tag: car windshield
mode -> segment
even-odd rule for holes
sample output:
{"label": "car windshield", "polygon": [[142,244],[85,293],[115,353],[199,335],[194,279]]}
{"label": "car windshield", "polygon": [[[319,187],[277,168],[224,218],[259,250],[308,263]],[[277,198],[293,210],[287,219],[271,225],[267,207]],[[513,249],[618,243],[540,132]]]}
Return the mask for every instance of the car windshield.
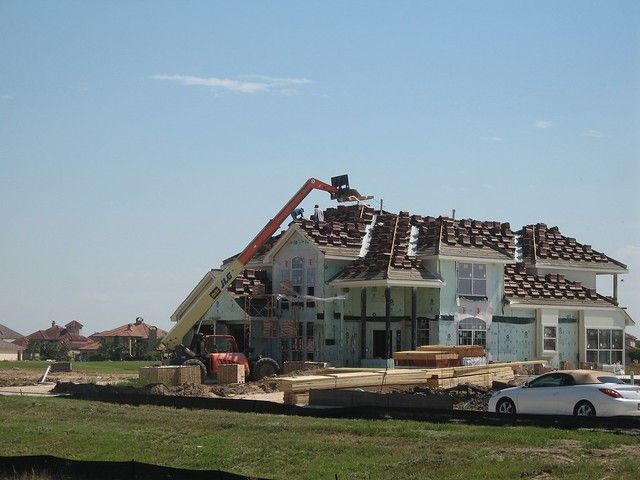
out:
{"label": "car windshield", "polygon": [[624,382],[620,379],[614,376],[598,376],[597,378],[600,382],[605,383],[624,384]]}

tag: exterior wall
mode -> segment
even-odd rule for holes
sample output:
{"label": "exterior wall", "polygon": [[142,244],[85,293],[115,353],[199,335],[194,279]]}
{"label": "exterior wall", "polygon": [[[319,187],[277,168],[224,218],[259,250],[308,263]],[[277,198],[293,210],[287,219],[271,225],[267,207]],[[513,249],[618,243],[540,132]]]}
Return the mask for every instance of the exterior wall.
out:
{"label": "exterior wall", "polygon": [[490,326],[487,333],[487,349],[492,361],[498,361],[502,362],[507,361],[530,360],[536,358],[535,351],[535,340],[536,328],[535,317],[530,318],[508,317],[494,317],[493,321]]}
{"label": "exterior wall", "polygon": [[219,320],[233,322],[241,322],[245,320],[245,312],[226,289],[216,300],[206,313],[204,317],[205,320]]}
{"label": "exterior wall", "polygon": [[[456,313],[457,309],[457,262],[450,260],[439,260],[439,272],[447,285],[440,290],[440,315],[452,315]],[[489,304],[493,306],[494,311],[500,309],[503,293],[504,264],[499,264],[486,262],[486,280],[486,294]],[[472,263],[482,263],[480,262],[469,262]]]}
{"label": "exterior wall", "polygon": [[7,353],[0,353],[0,361],[15,361],[22,360],[22,357],[21,352],[17,352],[9,353],[11,352]]}

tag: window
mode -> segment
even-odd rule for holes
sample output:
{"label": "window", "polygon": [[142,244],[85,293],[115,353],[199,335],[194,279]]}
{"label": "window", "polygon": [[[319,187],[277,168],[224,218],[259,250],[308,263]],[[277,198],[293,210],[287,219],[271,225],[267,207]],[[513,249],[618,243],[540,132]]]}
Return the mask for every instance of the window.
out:
{"label": "window", "polygon": [[458,265],[458,295],[471,296],[486,296],[486,265],[482,264],[460,263]]}
{"label": "window", "polygon": [[569,375],[561,373],[552,373],[550,374],[544,375],[537,378],[529,383],[527,387],[531,388],[558,387],[575,385],[574,379]]}
{"label": "window", "polygon": [[401,351],[402,349],[402,341],[401,330],[396,330],[396,351]]}
{"label": "window", "polygon": [[417,318],[417,337],[416,341],[418,346],[425,345],[429,345],[429,320],[425,318]]}
{"label": "window", "polygon": [[557,327],[553,326],[543,326],[544,331],[543,346],[544,351],[556,351],[557,333]]}
{"label": "window", "polygon": [[294,257],[291,262],[291,282],[294,287],[303,285],[304,281],[304,259],[301,257]]}
{"label": "window", "polygon": [[459,322],[458,329],[458,345],[478,345],[486,347],[486,323],[481,319],[473,317],[468,317]]}
{"label": "window", "polygon": [[622,363],[623,359],[623,330],[619,329],[587,329],[586,336],[586,346],[587,362],[605,364]]}

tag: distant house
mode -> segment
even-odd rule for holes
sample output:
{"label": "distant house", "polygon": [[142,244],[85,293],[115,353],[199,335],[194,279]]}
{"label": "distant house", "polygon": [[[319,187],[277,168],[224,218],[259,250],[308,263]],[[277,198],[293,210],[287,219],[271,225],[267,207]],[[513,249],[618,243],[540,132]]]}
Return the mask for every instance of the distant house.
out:
{"label": "distant house", "polygon": [[106,343],[111,342],[126,345],[129,356],[135,356],[137,352],[141,349],[146,351],[158,349],[160,340],[167,332],[155,326],[145,323],[142,317],[137,317],[134,323],[125,324],[114,329],[96,333],[90,336],[92,339],[101,343]]}
{"label": "distant house", "polygon": [[0,361],[8,361],[6,360],[15,361],[22,360],[25,347],[23,347],[14,343],[5,341],[6,340],[0,340]]}
{"label": "distant house", "polygon": [[2,340],[6,342],[13,342],[18,339],[24,336],[4,325],[0,324],[0,340]]}
{"label": "distant house", "polygon": [[81,335],[82,324],[74,320],[70,322],[63,327],[56,325],[55,321],[52,321],[51,327],[45,330],[39,330],[31,334],[18,339],[14,343],[26,349],[32,341],[40,340],[59,344],[67,349],[70,356],[74,358],[91,351],[97,351],[100,345],[96,341]]}

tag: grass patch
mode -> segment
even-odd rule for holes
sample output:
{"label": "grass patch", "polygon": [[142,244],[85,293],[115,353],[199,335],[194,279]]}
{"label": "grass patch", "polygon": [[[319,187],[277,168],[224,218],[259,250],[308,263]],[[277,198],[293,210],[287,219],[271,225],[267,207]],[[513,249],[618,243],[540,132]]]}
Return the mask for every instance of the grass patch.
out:
{"label": "grass patch", "polygon": [[[160,365],[159,361],[90,361],[86,362],[72,362],[72,369],[76,372],[91,374],[107,374],[130,373],[137,373],[140,367],[155,365]],[[51,362],[41,361],[0,361],[0,370],[6,370],[16,368],[22,369],[44,371]]]}
{"label": "grass patch", "polygon": [[557,430],[533,427],[499,427],[432,424],[423,422],[392,420],[387,421],[322,419],[201,410],[182,410],[165,407],[117,405],[55,398],[51,399],[0,397],[0,422],[3,426],[4,455],[50,454],[74,459],[113,460],[131,460],[187,468],[225,470],[241,474],[271,478],[335,478],[346,479],[393,478],[397,480],[417,477],[447,479],[526,478],[549,474],[552,478],[590,478],[589,472],[604,472],[616,479],[632,478],[640,468],[640,445],[636,437],[597,432]]}

